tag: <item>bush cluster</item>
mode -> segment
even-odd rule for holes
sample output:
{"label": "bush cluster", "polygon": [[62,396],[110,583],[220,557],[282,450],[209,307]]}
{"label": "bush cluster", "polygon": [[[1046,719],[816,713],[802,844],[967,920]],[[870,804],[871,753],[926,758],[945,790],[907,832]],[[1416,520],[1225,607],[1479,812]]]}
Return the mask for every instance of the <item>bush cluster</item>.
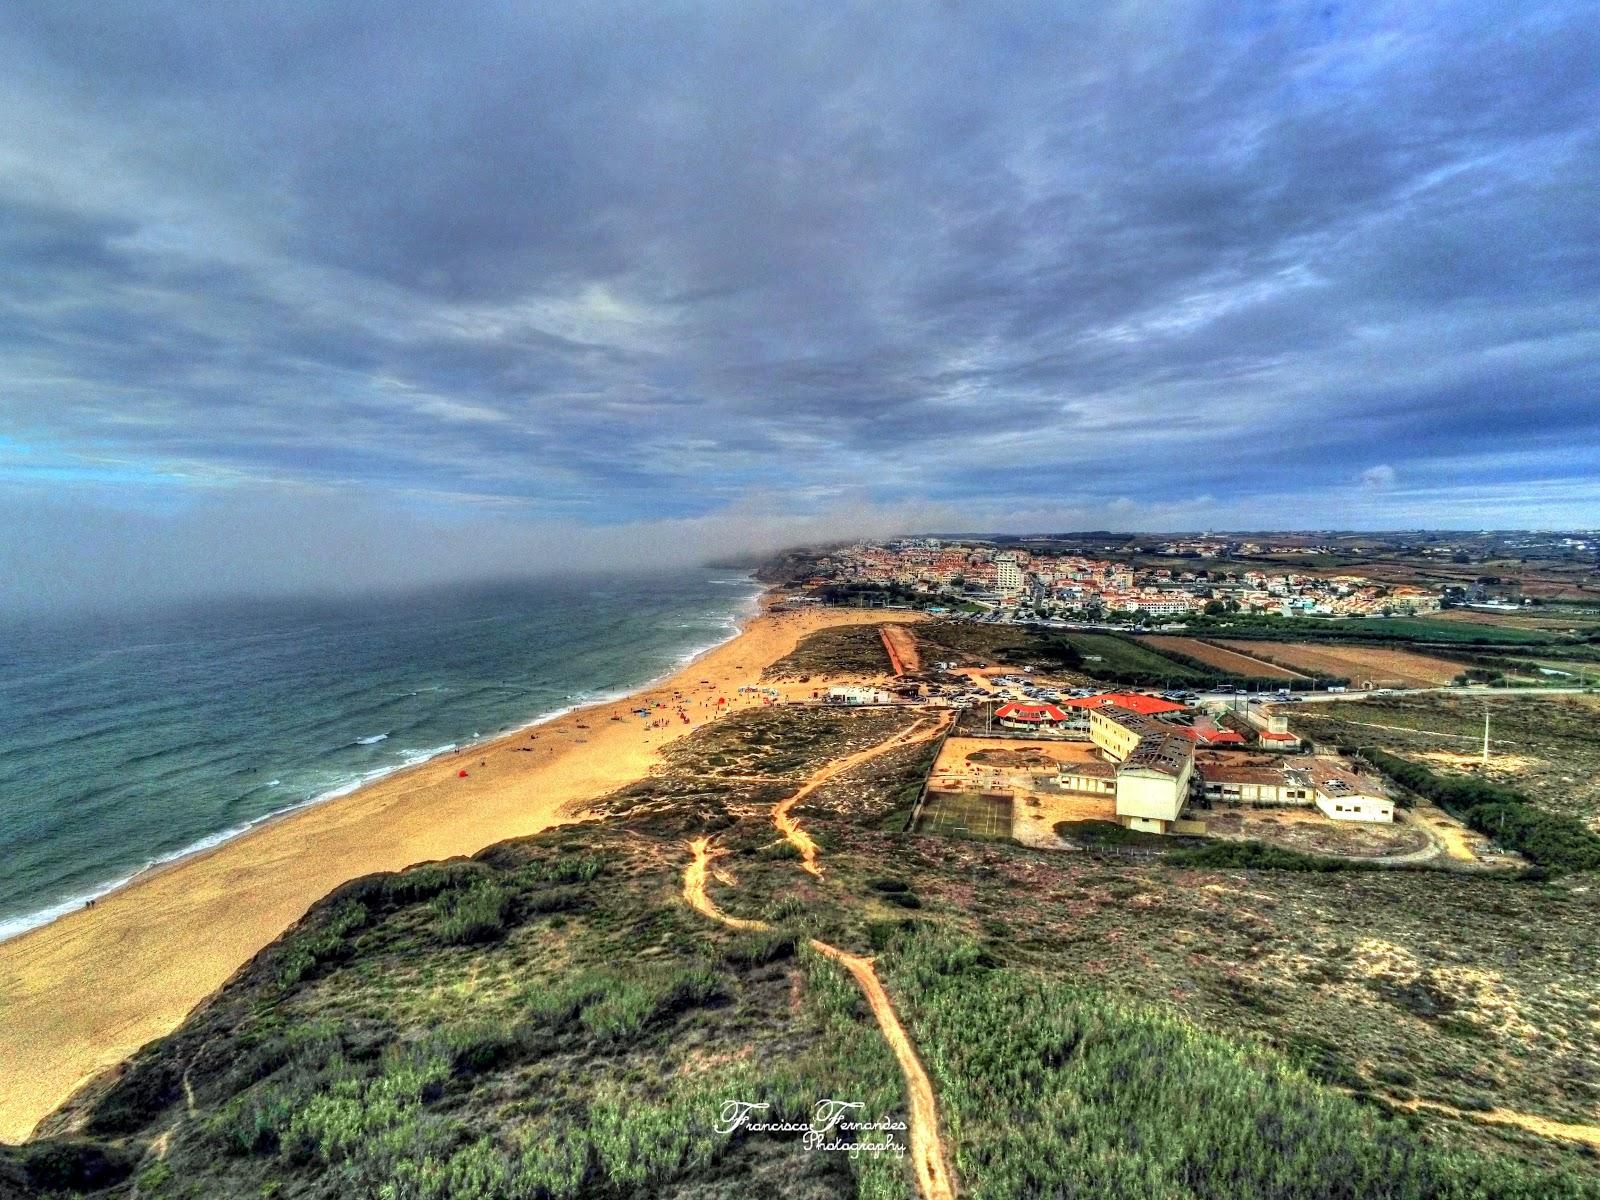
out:
{"label": "bush cluster", "polygon": [[495,940],[503,934],[512,902],[512,896],[500,885],[488,880],[481,880],[464,890],[443,892],[432,901],[439,935],[446,944],[461,945],[479,944]]}
{"label": "bush cluster", "polygon": [[1541,867],[1554,871],[1582,871],[1600,869],[1600,837],[1574,818],[1540,809],[1523,793],[1487,780],[1467,776],[1439,774],[1420,764],[1377,749],[1363,749],[1358,752],[1402,786],[1429,799],[1471,827]]}
{"label": "bush cluster", "polygon": [[885,978],[933,1079],[965,1192],[977,1196],[1069,1196],[1116,1200],[1558,1200],[1600,1197],[1595,1180],[1425,1144],[1409,1126],[1313,1080],[1278,1053],[1210,1034],[1180,1016],[1091,989],[1071,987],[1015,968],[990,969],[981,945],[959,935],[920,928],[896,942]]}
{"label": "bush cluster", "polygon": [[1228,869],[1240,868],[1288,870],[1318,872],[1337,872],[1381,869],[1380,864],[1359,860],[1315,855],[1275,846],[1256,840],[1219,842],[1199,848],[1176,851],[1168,855],[1166,861],[1177,866]]}

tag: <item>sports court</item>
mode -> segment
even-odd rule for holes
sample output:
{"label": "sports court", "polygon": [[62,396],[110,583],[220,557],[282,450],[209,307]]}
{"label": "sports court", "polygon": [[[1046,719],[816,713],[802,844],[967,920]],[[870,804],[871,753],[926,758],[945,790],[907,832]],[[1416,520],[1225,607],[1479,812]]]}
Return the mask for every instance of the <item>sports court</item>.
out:
{"label": "sports court", "polygon": [[956,791],[929,791],[915,825],[914,832],[947,836],[985,839],[1008,838],[1012,837],[1013,801],[1009,793],[987,793]]}

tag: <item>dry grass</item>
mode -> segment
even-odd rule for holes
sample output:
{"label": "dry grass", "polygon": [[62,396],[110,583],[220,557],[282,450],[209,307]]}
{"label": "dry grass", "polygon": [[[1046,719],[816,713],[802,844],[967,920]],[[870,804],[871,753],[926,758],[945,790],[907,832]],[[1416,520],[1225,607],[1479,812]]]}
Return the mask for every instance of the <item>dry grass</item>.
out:
{"label": "dry grass", "polygon": [[1462,665],[1448,660],[1407,651],[1375,647],[1344,646],[1286,642],[1222,642],[1227,648],[1254,653],[1291,668],[1350,679],[1354,685],[1427,687],[1447,684],[1465,669]]}
{"label": "dry grass", "polygon": [[1305,678],[1299,673],[1241,652],[1195,638],[1166,636],[1148,636],[1140,640],[1158,649],[1184,655],[1226,672],[1247,677],[1280,678]]}
{"label": "dry grass", "polygon": [[1364,858],[1406,854],[1426,848],[1430,841],[1422,830],[1410,823],[1370,823],[1333,821],[1316,809],[1261,809],[1219,806],[1203,813],[1209,837],[1256,840],[1300,852],[1356,858]]}

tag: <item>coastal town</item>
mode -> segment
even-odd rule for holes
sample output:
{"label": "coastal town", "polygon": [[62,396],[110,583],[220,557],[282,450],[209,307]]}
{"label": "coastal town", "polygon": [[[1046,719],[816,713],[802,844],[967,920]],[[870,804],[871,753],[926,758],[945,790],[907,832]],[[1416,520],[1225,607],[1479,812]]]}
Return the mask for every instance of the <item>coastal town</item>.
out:
{"label": "coastal town", "polygon": [[1253,543],[1203,539],[1159,543],[1153,548],[1163,555],[1195,559],[1194,566],[1133,566],[1125,562],[999,546],[987,542],[915,538],[881,543],[862,543],[835,550],[817,559],[817,580],[890,586],[949,598],[1000,614],[1133,620],[1238,612],[1292,616],[1393,616],[1434,612],[1442,606],[1439,592],[1406,584],[1386,585],[1358,575],[1243,569],[1204,565],[1232,552],[1249,553],[1261,549]]}

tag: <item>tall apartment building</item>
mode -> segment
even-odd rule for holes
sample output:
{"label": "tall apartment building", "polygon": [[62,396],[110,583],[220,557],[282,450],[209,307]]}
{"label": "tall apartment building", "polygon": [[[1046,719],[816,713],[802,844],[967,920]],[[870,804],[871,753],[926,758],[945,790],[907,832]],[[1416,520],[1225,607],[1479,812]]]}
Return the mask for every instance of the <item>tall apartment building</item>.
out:
{"label": "tall apartment building", "polygon": [[999,555],[995,560],[997,590],[1003,595],[1018,595],[1024,590],[1023,572],[1015,558],[1009,555]]}

